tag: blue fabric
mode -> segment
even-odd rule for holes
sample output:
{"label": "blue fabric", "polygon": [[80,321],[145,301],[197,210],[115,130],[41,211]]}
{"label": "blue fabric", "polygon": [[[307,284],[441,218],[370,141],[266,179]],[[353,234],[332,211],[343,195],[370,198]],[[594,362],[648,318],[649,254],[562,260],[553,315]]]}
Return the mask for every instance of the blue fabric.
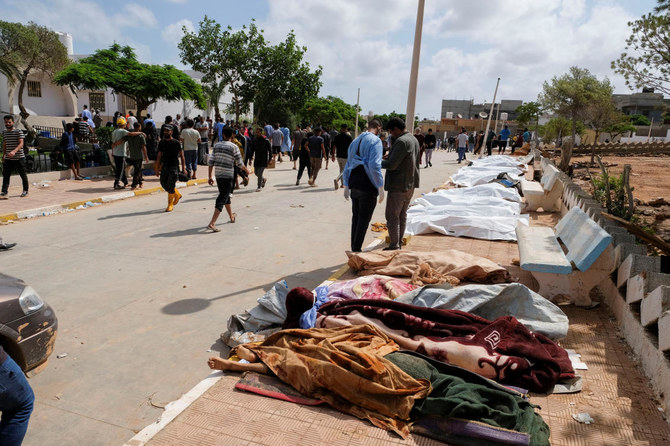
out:
{"label": "blue fabric", "polygon": [[274,131],[273,126],[268,124],[269,125],[264,126],[264,128],[265,134],[268,139],[270,139],[273,132]]}
{"label": "blue fabric", "polygon": [[223,141],[223,132],[222,134],[223,129],[225,126],[225,124],[221,122],[219,122],[215,124],[214,129],[217,135],[217,141]]}
{"label": "blue fabric", "polygon": [[316,315],[321,306],[327,302],[328,302],[328,286],[320,286],[315,289],[316,295],[315,302],[312,308],[301,315],[299,322],[300,328],[305,329],[314,328],[316,321]]}
{"label": "blue fabric", "polygon": [[289,129],[285,127],[281,127],[280,130],[284,136],[282,145],[281,146],[281,151],[284,152],[290,151],[291,147],[291,142],[290,133]]}
{"label": "blue fabric", "polygon": [[75,144],[73,134],[72,132],[68,132],[66,133],[68,140],[68,146],[65,148],[68,150],[74,150],[75,148]]}
{"label": "blue fabric", "polygon": [[502,141],[506,141],[510,138],[511,132],[508,128],[503,128],[500,133],[500,140]]}
{"label": "blue fabric", "polygon": [[23,373],[23,372],[11,357],[8,357],[0,366],[0,411],[2,414],[0,421],[0,443],[4,446],[20,446],[27,430],[29,419],[33,409],[34,398],[34,394]]}
{"label": "blue fabric", "polygon": [[531,136],[530,132],[527,131],[523,133],[523,138],[524,142],[530,142]]}
{"label": "blue fabric", "polygon": [[383,149],[381,140],[375,134],[368,132],[364,132],[355,139],[350,145],[348,151],[348,158],[343,173],[342,181],[345,187],[349,187],[349,180],[352,170],[361,165],[363,165],[367,175],[372,183],[378,189],[383,187],[383,176],[381,170],[381,165]]}

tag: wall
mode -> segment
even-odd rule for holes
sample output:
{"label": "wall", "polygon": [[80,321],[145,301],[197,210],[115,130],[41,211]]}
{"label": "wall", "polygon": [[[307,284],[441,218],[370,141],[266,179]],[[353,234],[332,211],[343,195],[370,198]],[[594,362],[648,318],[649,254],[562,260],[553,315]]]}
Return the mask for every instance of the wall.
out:
{"label": "wall", "polygon": [[[29,75],[29,81],[39,81],[41,84],[41,97],[32,97],[28,96],[27,85],[24,90],[23,99],[23,103],[25,107],[31,115],[62,116],[73,116],[74,111],[72,101],[70,98],[70,92],[67,87],[60,87],[53,84],[47,76],[40,74]],[[12,112],[16,114],[19,112],[18,103],[19,88],[17,87],[12,99],[13,108]]]}

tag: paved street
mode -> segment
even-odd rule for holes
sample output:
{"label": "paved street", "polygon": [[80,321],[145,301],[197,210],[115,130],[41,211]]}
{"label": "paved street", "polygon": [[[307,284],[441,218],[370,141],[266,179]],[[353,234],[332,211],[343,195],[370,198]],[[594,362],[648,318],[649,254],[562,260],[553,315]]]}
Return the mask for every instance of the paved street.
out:
{"label": "paved street", "polygon": [[[164,193],[143,196],[70,213],[17,222],[0,228],[4,240],[19,243],[17,248],[1,255],[2,272],[22,278],[36,289],[55,310],[60,321],[56,349],[45,370],[30,380],[38,398],[25,445],[52,445],[75,444],[98,445],[119,444],[159,417],[163,406],[190,389],[209,373],[205,362],[210,353],[224,348],[218,340],[229,316],[250,307],[276,281],[286,277],[289,287],[302,286],[313,288],[346,262],[344,252],[349,246],[350,203],[333,191],[333,179],[338,174],[336,165],[320,172],[317,187],[295,186],[295,172],[287,161],[267,174],[268,184],[263,192],[255,193],[254,175],[250,185],[235,193],[232,206],[238,215],[236,224],[227,223],[225,215],[219,221],[220,233],[209,233],[204,230],[211,216],[216,195],[215,187],[200,186],[181,189],[184,197],[173,213],[165,214],[166,197]],[[437,152],[433,159],[434,168],[422,170],[421,193],[447,180],[458,168],[454,153]],[[372,221],[384,221],[383,206],[378,206]],[[57,360],[56,355],[68,353],[66,357]],[[366,244],[376,236],[370,232]]]}

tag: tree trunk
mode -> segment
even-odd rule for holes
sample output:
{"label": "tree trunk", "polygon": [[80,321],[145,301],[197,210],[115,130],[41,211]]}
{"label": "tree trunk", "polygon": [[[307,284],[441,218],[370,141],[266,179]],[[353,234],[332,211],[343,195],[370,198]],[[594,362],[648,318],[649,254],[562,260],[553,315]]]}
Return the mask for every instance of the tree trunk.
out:
{"label": "tree trunk", "polygon": [[21,123],[27,131],[29,136],[28,141],[32,141],[35,136],[35,132],[32,126],[28,123],[27,119],[30,115],[25,108],[23,101],[23,95],[27,82],[27,78],[32,68],[29,66],[22,72],[21,77],[18,94],[18,105],[20,112]]}
{"label": "tree trunk", "polygon": [[600,132],[601,131],[597,130],[595,132],[595,139],[592,148],[591,159],[590,164],[593,165],[595,161],[596,150],[599,139]]}
{"label": "tree trunk", "polygon": [[634,213],[634,201],[631,187],[630,186],[630,177],[631,165],[625,163],[623,173],[623,186],[625,190],[627,197],[628,204],[627,209],[625,216],[626,219],[629,220],[631,219]]}
{"label": "tree trunk", "polygon": [[570,162],[572,154],[572,150],[575,143],[576,131],[576,120],[574,117],[572,120],[572,140],[570,144],[567,144],[563,143],[561,149],[561,157],[560,170],[567,173],[569,169]]}
{"label": "tree trunk", "polygon": [[218,100],[214,107],[215,113],[215,117],[217,118],[221,118],[220,109],[220,108],[218,104]]}

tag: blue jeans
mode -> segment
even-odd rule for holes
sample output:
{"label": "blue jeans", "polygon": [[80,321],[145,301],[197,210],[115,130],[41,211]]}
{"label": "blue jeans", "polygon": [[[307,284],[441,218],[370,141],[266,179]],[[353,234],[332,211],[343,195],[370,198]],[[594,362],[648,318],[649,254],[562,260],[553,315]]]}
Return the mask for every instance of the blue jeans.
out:
{"label": "blue jeans", "polygon": [[0,443],[4,446],[20,446],[27,430],[29,419],[33,409],[34,394],[22,371],[15,361],[8,357],[0,367],[0,412],[2,412],[2,417],[0,420]]}
{"label": "blue jeans", "polygon": [[198,150],[186,150],[185,149],[184,154],[186,165],[186,170],[190,172],[193,172],[197,171],[197,166]]}
{"label": "blue jeans", "polygon": [[457,151],[458,153],[458,161],[465,159],[465,153],[467,148],[465,147],[458,147]]}

